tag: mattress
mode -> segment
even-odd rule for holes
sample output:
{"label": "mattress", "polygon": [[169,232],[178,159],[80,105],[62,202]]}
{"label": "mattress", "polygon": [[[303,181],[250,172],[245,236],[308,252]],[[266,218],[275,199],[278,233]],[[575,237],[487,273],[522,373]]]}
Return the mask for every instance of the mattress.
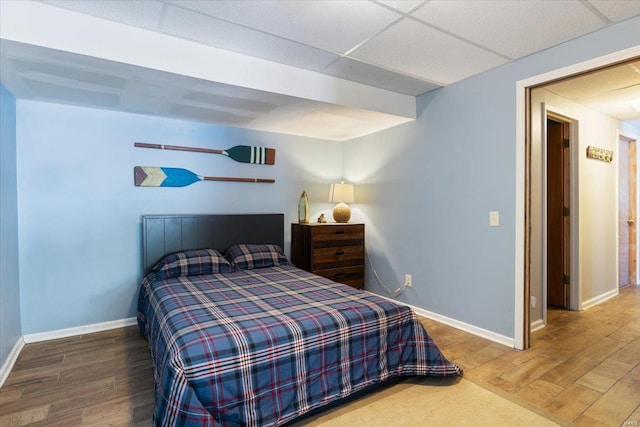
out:
{"label": "mattress", "polygon": [[371,293],[333,282],[289,265],[212,274],[184,276],[157,280],[153,273],[144,278],[139,295],[138,320],[140,329],[149,342],[155,377],[155,397],[154,424],[163,426],[186,425],[209,426],[263,426],[280,425],[388,379],[409,376],[456,376],[461,374],[460,368],[445,358],[410,308],[390,301]]}

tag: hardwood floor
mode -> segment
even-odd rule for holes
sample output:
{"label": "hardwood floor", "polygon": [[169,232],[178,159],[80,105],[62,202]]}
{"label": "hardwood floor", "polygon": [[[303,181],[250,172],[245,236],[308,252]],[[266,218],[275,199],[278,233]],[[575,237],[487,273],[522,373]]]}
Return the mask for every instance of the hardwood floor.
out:
{"label": "hardwood floor", "polygon": [[[618,297],[583,312],[549,310],[549,326],[533,334],[533,348],[523,352],[514,350],[427,319],[422,320],[428,331],[448,358],[462,366],[468,379],[533,409],[550,413],[577,426],[638,426],[640,422],[640,287],[629,287],[622,290]],[[150,426],[153,407],[153,377],[147,343],[138,333],[137,326],[98,333],[26,345],[8,379],[0,390],[0,426]]]}
{"label": "hardwood floor", "polygon": [[6,382],[0,390],[0,426],[101,426],[150,426],[154,401],[153,390],[153,375],[147,342],[141,337],[136,326],[62,339],[26,344]]}
{"label": "hardwood floor", "polygon": [[446,356],[464,368],[466,378],[490,387],[536,409],[549,412],[578,426],[640,426],[640,286],[622,288],[619,296],[583,312],[548,310],[548,326],[532,334],[532,348],[526,351],[516,351],[426,319],[422,322]]}

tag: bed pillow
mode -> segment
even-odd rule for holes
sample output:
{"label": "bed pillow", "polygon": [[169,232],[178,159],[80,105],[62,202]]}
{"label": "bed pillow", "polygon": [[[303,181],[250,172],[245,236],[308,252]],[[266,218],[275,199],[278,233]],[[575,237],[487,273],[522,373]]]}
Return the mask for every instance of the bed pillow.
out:
{"label": "bed pillow", "polygon": [[156,273],[157,280],[161,280],[174,277],[189,276],[229,272],[234,270],[228,260],[221,254],[213,249],[200,249],[196,250],[181,251],[166,256],[151,270]]}
{"label": "bed pillow", "polygon": [[271,244],[239,244],[229,248],[226,254],[226,258],[230,261],[234,268],[245,270],[283,265],[290,265],[281,248],[277,245]]}

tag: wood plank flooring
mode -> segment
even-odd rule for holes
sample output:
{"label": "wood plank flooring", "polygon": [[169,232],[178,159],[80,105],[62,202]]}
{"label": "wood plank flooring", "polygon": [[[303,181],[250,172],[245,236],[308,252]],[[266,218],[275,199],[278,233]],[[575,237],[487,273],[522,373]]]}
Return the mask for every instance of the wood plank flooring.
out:
{"label": "wood plank flooring", "polygon": [[55,340],[26,344],[6,382],[0,390],[0,426],[89,426],[151,426],[153,402],[153,375],[147,342],[140,336],[137,326]]}
{"label": "wood plank flooring", "polygon": [[422,322],[445,355],[465,369],[465,377],[503,393],[520,402],[542,411],[547,411],[577,426],[640,426],[640,286],[629,286],[622,289],[619,296],[583,312],[548,310],[548,326],[532,334],[532,348],[526,351],[513,350],[427,319]]}
{"label": "wood plank flooring", "polygon": [[[627,287],[615,298],[584,312],[549,310],[549,326],[533,334],[532,349],[523,352],[514,350],[430,320],[422,320],[428,331],[448,358],[462,366],[468,379],[530,408],[550,413],[577,426],[638,426],[640,422],[640,287]],[[0,390],[0,426],[150,426],[153,407],[153,377],[147,343],[139,334],[136,326],[74,337],[26,345],[8,379]]]}

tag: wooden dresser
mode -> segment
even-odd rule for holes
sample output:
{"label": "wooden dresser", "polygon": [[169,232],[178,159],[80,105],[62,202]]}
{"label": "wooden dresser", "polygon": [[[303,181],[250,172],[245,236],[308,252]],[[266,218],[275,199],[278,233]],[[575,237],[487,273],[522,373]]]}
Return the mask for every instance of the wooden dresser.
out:
{"label": "wooden dresser", "polygon": [[364,224],[346,223],[347,224],[337,223],[325,224],[312,223],[308,224],[292,224],[291,258],[293,263],[300,268],[341,283],[357,288],[364,289],[364,275],[365,253],[364,241],[365,231]]}

